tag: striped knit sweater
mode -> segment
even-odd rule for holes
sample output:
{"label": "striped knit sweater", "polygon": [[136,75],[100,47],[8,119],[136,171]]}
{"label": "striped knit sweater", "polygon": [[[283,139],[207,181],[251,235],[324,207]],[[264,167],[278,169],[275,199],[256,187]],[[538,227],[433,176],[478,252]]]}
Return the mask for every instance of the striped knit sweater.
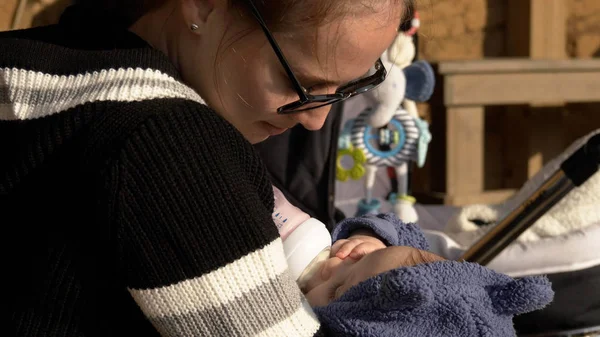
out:
{"label": "striped knit sweater", "polygon": [[109,20],[86,15],[73,7],[64,14],[59,24],[35,29],[0,33],[0,199],[3,229],[3,274],[9,283],[2,301],[9,309],[11,324],[2,327],[2,335],[31,336],[304,336],[321,335],[320,325],[299,289],[288,274],[281,241],[271,219],[274,198],[265,168],[249,143],[235,129],[205,105],[200,97],[183,83],[168,58],[125,29],[108,25]]}

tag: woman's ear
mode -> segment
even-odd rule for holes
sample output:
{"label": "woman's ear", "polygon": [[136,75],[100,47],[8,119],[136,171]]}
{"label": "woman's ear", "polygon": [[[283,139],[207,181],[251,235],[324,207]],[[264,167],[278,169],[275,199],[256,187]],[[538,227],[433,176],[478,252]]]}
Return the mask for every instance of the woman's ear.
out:
{"label": "woman's ear", "polygon": [[218,0],[182,0],[182,7],[183,16],[190,30],[200,33],[206,25],[210,16],[215,11],[216,1]]}

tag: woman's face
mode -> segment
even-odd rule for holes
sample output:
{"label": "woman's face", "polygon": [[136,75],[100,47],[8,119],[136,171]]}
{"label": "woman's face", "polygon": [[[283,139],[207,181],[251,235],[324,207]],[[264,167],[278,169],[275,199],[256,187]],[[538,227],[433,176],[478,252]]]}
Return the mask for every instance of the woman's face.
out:
{"label": "woman's face", "polygon": [[[253,17],[245,16],[238,11],[227,7],[219,8],[218,3],[206,17],[206,21],[199,33],[187,32],[190,37],[180,49],[178,63],[185,81],[196,89],[209,105],[231,123],[252,143],[260,142],[273,135],[279,134],[299,123],[309,130],[317,130],[321,128],[329,111],[330,106],[290,115],[278,115],[277,108],[299,99],[281,64],[261,29],[257,29]],[[345,17],[341,20],[319,27],[304,27],[292,32],[274,33],[275,38],[300,83],[314,94],[334,93],[338,86],[363,76],[374,64],[377,59],[392,42],[396,35],[400,20],[401,11],[396,10],[398,15],[390,15],[390,8],[378,6],[377,10],[358,15]]]}

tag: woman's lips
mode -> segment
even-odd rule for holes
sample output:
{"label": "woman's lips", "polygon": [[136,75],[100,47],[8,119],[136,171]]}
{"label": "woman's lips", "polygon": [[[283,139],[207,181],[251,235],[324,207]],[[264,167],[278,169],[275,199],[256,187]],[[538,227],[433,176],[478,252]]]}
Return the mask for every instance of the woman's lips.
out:
{"label": "woman's lips", "polygon": [[269,134],[271,136],[275,136],[283,133],[289,129],[287,128],[280,128],[271,124],[267,122],[262,122],[263,125],[266,130]]}

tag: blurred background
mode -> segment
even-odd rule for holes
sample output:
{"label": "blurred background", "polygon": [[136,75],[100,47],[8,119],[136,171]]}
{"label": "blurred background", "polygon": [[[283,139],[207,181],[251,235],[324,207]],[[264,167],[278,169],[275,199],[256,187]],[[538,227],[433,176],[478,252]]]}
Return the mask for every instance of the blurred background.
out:
{"label": "blurred background", "polygon": [[[458,206],[474,203],[495,203],[503,201],[512,195],[550,159],[557,155],[576,139],[600,126],[600,112],[600,84],[590,82],[595,77],[600,78],[600,61],[593,59],[600,56],[600,0],[416,0],[421,23],[418,33],[417,58],[432,63],[438,76],[435,93],[429,102],[419,105],[419,114],[431,124],[432,139],[425,167],[413,170],[411,177],[412,193],[420,203],[453,205]],[[1,0],[0,5],[0,30],[30,27],[54,23],[71,0]],[[350,185],[337,198],[351,199],[363,193]],[[348,118],[354,117],[351,112],[363,109],[359,99],[346,104]],[[377,185],[389,186],[387,179],[380,178]],[[529,62],[529,60],[554,60],[559,62]],[[511,59],[511,63],[494,63]]]}
{"label": "blurred background", "polygon": [[[600,0],[416,0],[420,26],[413,42],[416,47],[415,61],[422,60],[432,65],[435,76],[435,88],[430,100],[416,105],[420,118],[428,122],[432,138],[423,168],[411,165],[409,194],[416,199],[420,227],[452,234],[452,229],[459,229],[452,238],[460,238],[461,232],[485,222],[480,209],[468,208],[475,204],[498,205],[510,200],[523,201],[518,191],[531,179],[535,180],[537,173],[578,139],[600,128]],[[549,214],[546,218],[563,225],[562,232],[521,241],[506,251],[492,267],[504,272],[513,271],[513,275],[532,275],[549,272],[556,292],[555,302],[543,311],[520,317],[514,323],[522,336],[600,336],[600,258],[596,247],[600,235],[600,206],[596,202],[600,187],[600,172],[590,186],[571,197],[573,204],[563,204],[557,214]],[[347,216],[354,215],[360,200],[365,197],[364,179],[332,182],[335,163],[337,130],[348,120],[355,118],[371,104],[362,95],[334,107],[335,112],[343,111],[340,120],[332,112],[324,129],[310,135],[301,131],[267,140],[262,152],[285,193],[301,208],[331,225],[339,220],[327,204],[335,205]],[[0,31],[54,24],[72,0],[0,0]],[[373,197],[386,200],[394,188],[388,172],[381,169],[377,172]],[[313,152],[317,164],[307,161],[309,167],[297,164],[298,151],[290,151],[288,158],[279,157],[276,149],[287,145]],[[312,144],[330,144],[333,150],[314,151]],[[299,167],[306,171],[304,176],[292,177]],[[550,228],[541,223],[537,229]]]}

